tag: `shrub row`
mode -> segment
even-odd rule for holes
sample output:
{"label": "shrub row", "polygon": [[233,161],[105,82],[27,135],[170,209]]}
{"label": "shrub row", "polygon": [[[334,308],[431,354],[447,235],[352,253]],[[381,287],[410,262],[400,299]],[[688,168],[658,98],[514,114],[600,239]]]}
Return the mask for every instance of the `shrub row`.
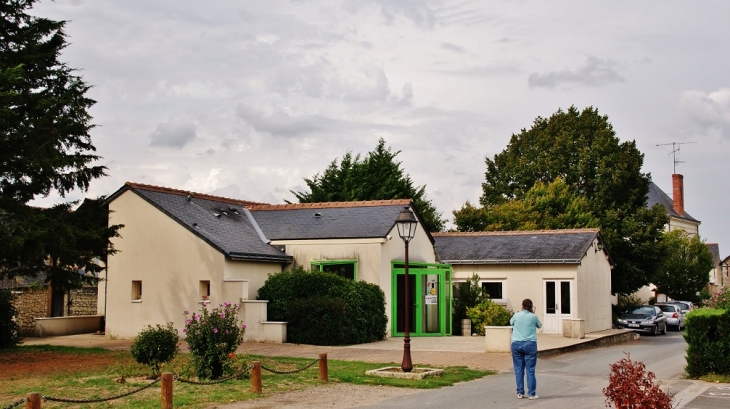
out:
{"label": "shrub row", "polygon": [[719,374],[730,374],[730,338],[726,335],[730,333],[730,310],[721,309],[701,308],[690,312],[687,317],[684,337],[688,345],[686,358],[687,362],[686,371],[689,376],[693,378],[712,373]]}
{"label": "shrub row", "polygon": [[384,339],[386,331],[387,319],[385,312],[385,295],[379,286],[361,281],[357,282],[326,272],[307,271],[300,268],[271,275],[258,291],[257,300],[269,300],[267,312],[269,321],[287,321],[287,338],[289,342],[319,345],[341,345],[371,342]]}

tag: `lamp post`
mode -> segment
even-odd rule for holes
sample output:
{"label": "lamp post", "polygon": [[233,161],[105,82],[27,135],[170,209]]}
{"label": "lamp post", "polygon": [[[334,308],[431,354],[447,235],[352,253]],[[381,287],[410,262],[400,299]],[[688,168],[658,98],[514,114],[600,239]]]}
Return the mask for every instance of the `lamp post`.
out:
{"label": "lamp post", "polygon": [[409,255],[408,250],[409,242],[413,239],[418,222],[415,216],[409,207],[405,207],[399,214],[396,223],[399,235],[405,244],[405,280],[404,291],[405,289],[404,306],[405,330],[403,358],[401,368],[403,372],[411,372],[413,367],[412,365],[410,349],[410,338],[409,334],[410,326],[410,303],[409,280]]}

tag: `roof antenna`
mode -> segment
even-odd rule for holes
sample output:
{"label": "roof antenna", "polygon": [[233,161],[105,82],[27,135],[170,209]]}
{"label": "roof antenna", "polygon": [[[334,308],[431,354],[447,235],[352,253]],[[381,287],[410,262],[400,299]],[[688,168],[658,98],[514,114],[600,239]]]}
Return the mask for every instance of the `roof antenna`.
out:
{"label": "roof antenna", "polygon": [[668,154],[673,155],[673,173],[676,174],[676,165],[679,163],[685,163],[682,161],[677,160],[676,154],[680,151],[681,145],[686,144],[693,144],[697,142],[692,141],[694,142],[687,142],[681,143],[675,142],[660,144],[655,145],[658,146],[663,146],[672,145],[672,151]]}

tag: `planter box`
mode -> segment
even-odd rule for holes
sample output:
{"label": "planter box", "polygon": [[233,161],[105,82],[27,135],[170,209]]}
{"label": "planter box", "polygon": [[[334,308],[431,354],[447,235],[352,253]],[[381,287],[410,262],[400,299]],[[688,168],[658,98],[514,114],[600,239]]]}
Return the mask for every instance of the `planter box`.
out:
{"label": "planter box", "polygon": [[511,348],[512,326],[485,326],[485,332],[486,352],[511,352]]}
{"label": "planter box", "polygon": [[572,338],[577,339],[581,339],[585,338],[585,319],[564,319],[562,322],[563,326],[563,330],[562,332],[564,337]]}
{"label": "planter box", "polygon": [[88,315],[86,316],[45,317],[41,318],[35,318],[35,335],[38,337],[45,337],[92,333],[104,330],[101,326],[103,315]]}

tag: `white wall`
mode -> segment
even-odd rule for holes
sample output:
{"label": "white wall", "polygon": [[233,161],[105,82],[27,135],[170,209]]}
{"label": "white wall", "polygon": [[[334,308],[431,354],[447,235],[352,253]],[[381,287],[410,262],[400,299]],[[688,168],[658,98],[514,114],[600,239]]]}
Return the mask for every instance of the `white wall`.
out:
{"label": "white wall", "polygon": [[[133,338],[147,325],[174,323],[181,336],[184,325],[184,311],[200,311],[200,280],[206,280],[211,282],[210,306],[214,307],[225,301],[238,302],[238,300],[223,300],[223,279],[248,279],[250,284],[263,283],[268,273],[282,270],[278,263],[251,262],[226,260],[223,254],[212,247],[177,222],[161,212],[133,192],[127,190],[110,203],[110,223],[126,225],[120,232],[122,237],[113,239],[115,247],[119,252],[108,258],[108,277],[106,293],[106,337]],[[131,297],[132,280],[142,281],[142,299],[134,302]],[[255,289],[248,288],[248,298],[255,298]]]}
{"label": "white wall", "polygon": [[550,279],[573,280],[573,287],[571,297],[573,318],[582,318],[586,320],[586,332],[593,332],[611,328],[611,320],[610,265],[603,251],[596,253],[591,246],[580,264],[508,264],[452,265],[453,269],[454,281],[466,281],[476,272],[482,281],[503,281],[503,291],[507,309],[516,312],[520,310],[522,300],[529,297],[537,309],[536,313],[542,322],[545,323],[545,304],[543,282]]}

